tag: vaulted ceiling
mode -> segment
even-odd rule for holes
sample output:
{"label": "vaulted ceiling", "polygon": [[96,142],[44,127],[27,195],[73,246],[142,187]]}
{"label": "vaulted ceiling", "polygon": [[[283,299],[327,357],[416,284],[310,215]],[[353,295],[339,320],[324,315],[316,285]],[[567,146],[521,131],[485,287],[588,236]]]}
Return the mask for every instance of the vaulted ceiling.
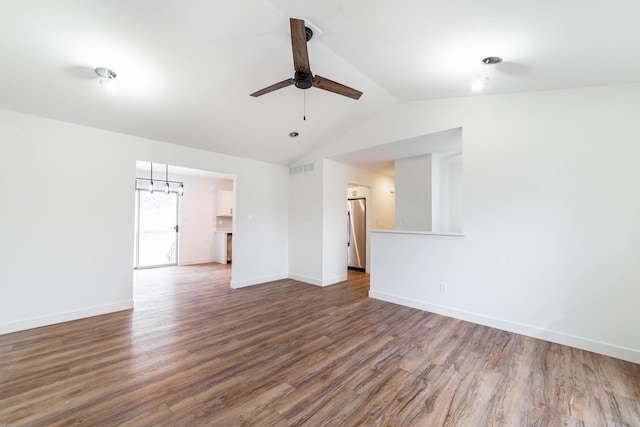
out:
{"label": "vaulted ceiling", "polygon": [[[376,116],[397,102],[622,83],[640,82],[640,2],[635,0],[535,1],[511,0],[346,0],[185,0],[122,0],[100,1],[76,0],[19,0],[0,3],[1,108],[222,153],[287,165],[312,149]],[[365,92],[358,101],[313,88],[305,91],[291,86],[254,99],[248,94],[293,75],[289,22],[290,16],[308,20],[317,30],[308,45],[311,71]],[[114,86],[107,89],[98,84],[95,67],[109,67],[118,74]],[[481,93],[471,91],[471,83],[482,76],[491,80]],[[482,65],[481,58],[500,55],[505,62],[494,66]],[[296,139],[287,136],[292,130],[300,133]]]}

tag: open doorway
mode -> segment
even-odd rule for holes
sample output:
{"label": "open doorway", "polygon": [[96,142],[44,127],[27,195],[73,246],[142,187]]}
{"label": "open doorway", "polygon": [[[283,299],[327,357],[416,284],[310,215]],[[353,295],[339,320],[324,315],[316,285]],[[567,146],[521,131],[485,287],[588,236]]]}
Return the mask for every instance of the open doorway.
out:
{"label": "open doorway", "polygon": [[347,269],[365,272],[369,272],[369,249],[370,211],[371,191],[369,187],[353,184],[349,184],[347,190]]}
{"label": "open doorway", "polygon": [[[235,175],[156,163],[145,161],[136,161],[135,207],[134,268],[141,269],[152,267],[179,266],[213,263],[230,264],[231,252],[226,244],[232,235],[235,210]],[[224,236],[224,248],[217,243]],[[154,184],[154,192],[149,191],[151,180]],[[168,182],[169,192],[164,191]]]}
{"label": "open doorway", "polygon": [[366,265],[366,199],[362,198],[349,198],[347,201],[347,229],[348,233],[347,240],[347,266],[349,270],[365,271]]}

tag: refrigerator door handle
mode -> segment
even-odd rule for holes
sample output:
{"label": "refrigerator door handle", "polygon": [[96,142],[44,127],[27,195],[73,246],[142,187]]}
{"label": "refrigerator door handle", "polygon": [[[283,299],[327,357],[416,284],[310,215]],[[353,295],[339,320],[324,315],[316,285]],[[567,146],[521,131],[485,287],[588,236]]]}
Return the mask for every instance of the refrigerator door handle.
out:
{"label": "refrigerator door handle", "polygon": [[347,226],[348,224],[347,235],[348,239],[347,241],[347,245],[349,248],[351,241],[351,214],[348,210],[347,215],[347,222],[348,220]]}

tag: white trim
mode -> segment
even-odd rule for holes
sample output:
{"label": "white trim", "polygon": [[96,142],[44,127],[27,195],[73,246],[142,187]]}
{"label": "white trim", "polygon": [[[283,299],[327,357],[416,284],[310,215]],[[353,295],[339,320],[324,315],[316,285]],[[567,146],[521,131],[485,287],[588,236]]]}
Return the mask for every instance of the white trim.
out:
{"label": "white trim", "polygon": [[237,281],[232,280],[230,284],[230,288],[236,289],[256,285],[270,282],[284,279],[288,278],[286,274],[277,274],[279,275],[268,276],[252,279]]}
{"label": "white trim", "polygon": [[347,280],[347,276],[346,271],[345,273],[328,279],[316,279],[304,276],[293,274],[289,274],[288,278],[309,284],[317,286],[324,287],[339,283]]}
{"label": "white trim", "polygon": [[401,234],[424,235],[439,236],[456,237],[464,237],[468,234],[464,233],[442,232],[421,231],[399,230],[391,230],[374,229],[370,230],[371,233],[390,234]]}
{"label": "white trim", "polygon": [[288,278],[299,281],[305,283],[317,286],[324,286],[322,280],[320,279],[316,279],[300,275],[289,273]]}
{"label": "white trim", "polygon": [[327,286],[339,283],[347,280],[347,274],[345,271],[345,273],[328,279],[324,279],[322,282],[322,286]]}
{"label": "white trim", "polygon": [[39,317],[30,318],[8,323],[0,324],[0,335],[55,324],[100,315],[131,309],[135,306],[132,300],[100,306],[95,306],[80,310],[65,312]]}
{"label": "white trim", "polygon": [[369,291],[369,297],[380,300],[414,308],[462,320],[527,336],[577,348],[636,363],[640,363],[640,351],[603,342],[570,335],[563,333],[514,322],[439,305],[377,291]]}

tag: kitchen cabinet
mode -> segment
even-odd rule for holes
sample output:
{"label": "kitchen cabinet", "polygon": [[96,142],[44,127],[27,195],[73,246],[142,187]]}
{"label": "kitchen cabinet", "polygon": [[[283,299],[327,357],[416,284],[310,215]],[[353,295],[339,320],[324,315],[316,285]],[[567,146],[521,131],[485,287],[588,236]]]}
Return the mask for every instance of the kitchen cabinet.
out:
{"label": "kitchen cabinet", "polygon": [[234,204],[233,191],[225,190],[218,190],[217,205],[217,216],[233,216],[233,206]]}

